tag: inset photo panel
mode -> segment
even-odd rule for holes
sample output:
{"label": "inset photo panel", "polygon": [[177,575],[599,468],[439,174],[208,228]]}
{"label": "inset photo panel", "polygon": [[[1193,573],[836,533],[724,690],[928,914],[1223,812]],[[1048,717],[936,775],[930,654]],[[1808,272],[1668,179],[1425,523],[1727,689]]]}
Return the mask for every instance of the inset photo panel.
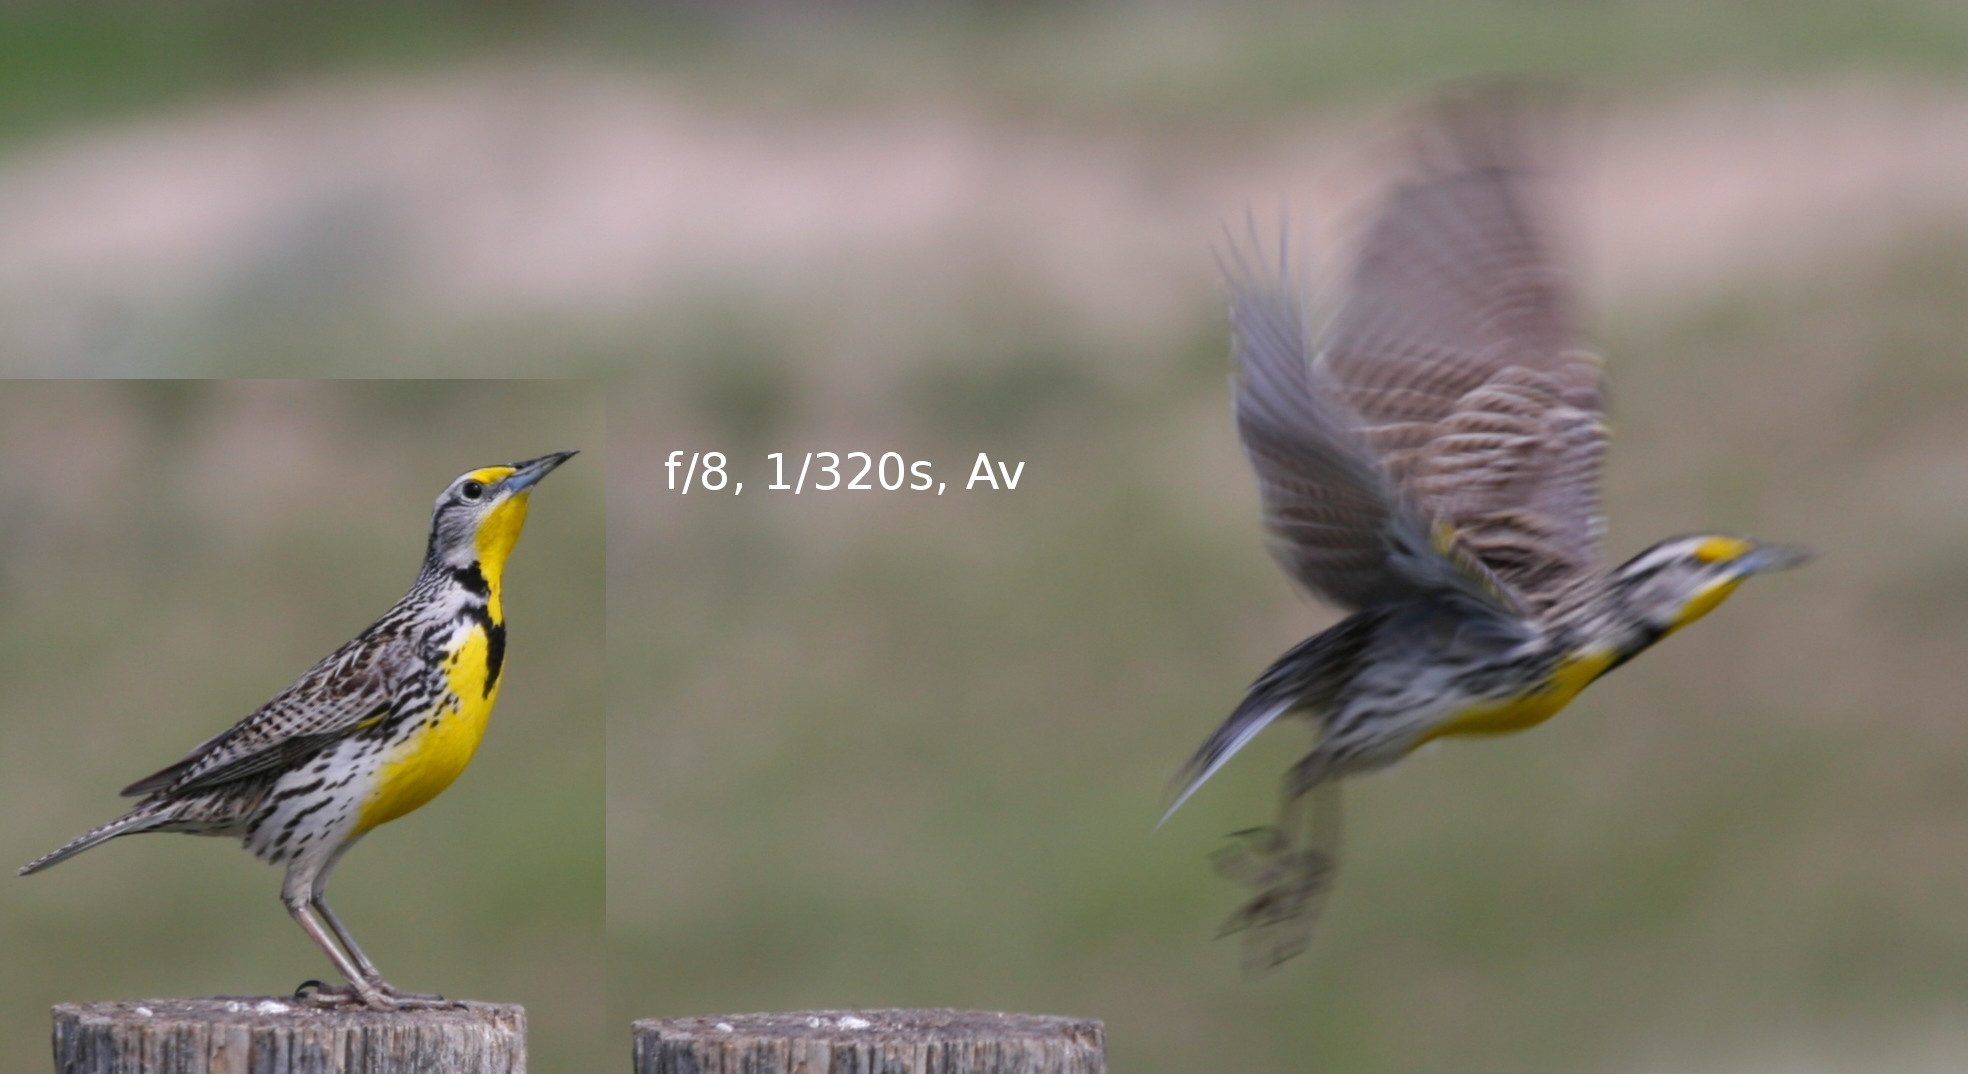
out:
{"label": "inset photo panel", "polygon": [[250,997],[251,1011],[276,1016],[289,1007],[411,1008],[438,1018],[484,1018],[500,1034],[520,1016],[476,1004],[523,1006],[533,1069],[599,1070],[603,964],[604,398],[587,381],[9,381],[0,389],[0,667],[11,693],[0,727],[0,802],[10,863],[29,873],[0,887],[0,1070],[47,1070],[51,1005],[116,1000],[135,1018],[169,1020],[183,997]]}

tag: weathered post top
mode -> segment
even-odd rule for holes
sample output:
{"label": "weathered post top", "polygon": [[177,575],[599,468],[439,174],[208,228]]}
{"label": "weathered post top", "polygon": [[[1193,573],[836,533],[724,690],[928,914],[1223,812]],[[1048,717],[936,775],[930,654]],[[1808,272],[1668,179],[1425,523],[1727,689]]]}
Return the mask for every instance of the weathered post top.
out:
{"label": "weathered post top", "polygon": [[812,1011],[637,1021],[634,1025],[634,1074],[1060,1074],[1105,1074],[1105,1027],[1097,1020],[928,1008],[919,1010]]}
{"label": "weathered post top", "polygon": [[56,1074],[525,1074],[525,1012],[521,1006],[468,1002],[452,1007],[407,1010],[327,1009],[285,998],[263,997],[139,1000],[55,1006],[53,1042]]}

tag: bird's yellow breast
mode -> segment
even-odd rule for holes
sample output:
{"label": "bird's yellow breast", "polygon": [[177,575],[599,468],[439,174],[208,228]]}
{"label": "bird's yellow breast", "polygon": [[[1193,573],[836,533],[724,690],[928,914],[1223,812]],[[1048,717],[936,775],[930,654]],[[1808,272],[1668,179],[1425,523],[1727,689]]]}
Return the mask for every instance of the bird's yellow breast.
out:
{"label": "bird's yellow breast", "polygon": [[1457,711],[1422,737],[1416,745],[1444,736],[1501,734],[1523,730],[1546,721],[1567,705],[1583,688],[1610,668],[1617,656],[1612,650],[1592,650],[1574,656],[1559,665],[1552,675],[1536,687],[1500,701],[1483,702]]}
{"label": "bird's yellow breast", "polygon": [[385,755],[372,792],[363,805],[356,832],[361,833],[419,808],[447,788],[468,765],[482,737],[498,695],[499,683],[495,678],[488,687],[490,639],[484,626],[474,622],[445,667],[449,693],[419,727]]}

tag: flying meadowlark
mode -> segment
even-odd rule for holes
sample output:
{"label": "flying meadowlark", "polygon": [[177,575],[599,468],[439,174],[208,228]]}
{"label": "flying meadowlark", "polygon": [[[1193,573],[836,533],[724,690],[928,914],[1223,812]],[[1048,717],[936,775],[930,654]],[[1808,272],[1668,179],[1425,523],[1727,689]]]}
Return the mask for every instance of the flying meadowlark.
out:
{"label": "flying meadowlark", "polygon": [[1274,270],[1236,253],[1228,267],[1236,354],[1235,419],[1258,484],[1273,555],[1296,583],[1352,615],[1286,652],[1254,681],[1241,704],[1176,775],[1170,813],[1258,733],[1285,714],[1310,721],[1316,744],[1286,775],[1278,824],[1244,832],[1216,859],[1220,871],[1256,891],[1222,929],[1248,931],[1247,961],[1264,969],[1303,950],[1338,861],[1338,778],[1387,766],[1437,737],[1518,731],[1549,719],[1592,681],[1714,608],[1749,575],[1802,563],[1804,551],[1718,534],[1669,538],[1612,570],[1596,565],[1603,527],[1597,481],[1606,442],[1601,364],[1577,332],[1566,287],[1539,216],[1531,132],[1537,112],[1515,91],[1481,89],[1443,98],[1416,128],[1410,169],[1372,214],[1341,300],[1315,344],[1283,244]]}
{"label": "flying meadowlark", "polygon": [[443,1002],[440,997],[400,992],[384,979],[325,901],[326,880],[337,861],[369,830],[427,804],[464,770],[477,746],[498,695],[505,655],[505,625],[501,595],[503,568],[526,520],[531,487],[576,452],[562,452],[518,463],[472,470],[453,481],[436,500],[425,560],[409,592],[381,618],[247,718],[195,748],[186,758],[122,790],[143,799],[133,810],[20,869],[31,875],[114,837],[153,830],[239,838],[259,859],[287,866],[281,900],[350,984],[313,993],[321,1003],[357,1001],[376,1008]]}

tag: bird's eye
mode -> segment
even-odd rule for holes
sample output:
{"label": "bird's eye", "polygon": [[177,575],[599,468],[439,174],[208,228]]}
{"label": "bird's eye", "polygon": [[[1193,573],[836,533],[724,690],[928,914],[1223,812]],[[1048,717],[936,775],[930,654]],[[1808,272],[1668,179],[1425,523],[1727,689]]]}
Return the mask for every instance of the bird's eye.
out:
{"label": "bird's eye", "polygon": [[464,483],[460,488],[460,496],[467,501],[476,501],[481,498],[485,490],[485,486],[480,481],[472,480]]}

